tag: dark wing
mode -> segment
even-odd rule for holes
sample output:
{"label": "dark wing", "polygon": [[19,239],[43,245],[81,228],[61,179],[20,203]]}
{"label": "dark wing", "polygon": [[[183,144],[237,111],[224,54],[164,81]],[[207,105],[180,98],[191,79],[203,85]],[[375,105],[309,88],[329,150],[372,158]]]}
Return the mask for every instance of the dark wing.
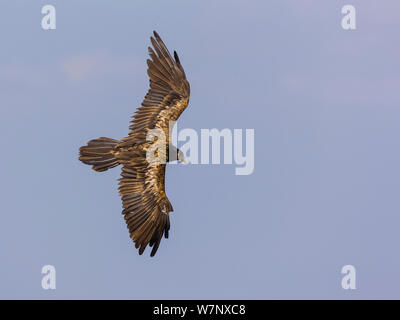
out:
{"label": "dark wing", "polygon": [[150,81],[150,88],[142,102],[142,106],[138,108],[131,122],[129,136],[122,140],[121,146],[130,146],[145,143],[148,130],[156,128],[167,130],[169,121],[176,121],[180,115],[188,105],[190,94],[190,86],[178,56],[174,50],[174,60],[171,56],[168,50],[158,34],[154,31],[155,38],[151,37],[151,41],[154,48],[149,47],[148,49],[151,59],[146,60],[148,67],[147,71]]}
{"label": "dark wing", "polygon": [[129,136],[123,139],[119,146],[124,150],[127,146],[130,153],[123,165],[119,189],[123,204],[123,213],[132,239],[139,250],[139,254],[143,253],[147,245],[152,246],[151,256],[155,255],[163,235],[167,238],[170,225],[169,214],[173,209],[165,193],[165,164],[147,162],[145,149],[138,146],[145,144],[147,132],[151,129],[158,128],[164,130],[168,138],[169,127],[169,121],[175,121],[187,106],[189,101],[190,87],[176,52],[174,53],[175,61],[171,56],[158,34],[155,31],[151,40],[154,50],[149,47],[149,53],[152,60],[147,60],[148,68],[148,74],[150,78],[150,88],[142,104],[135,114],[131,123]]}
{"label": "dark wing", "polygon": [[172,206],[166,196],[164,190],[165,164],[157,165],[148,165],[144,157],[144,161],[139,161],[133,166],[126,165],[122,167],[119,190],[122,198],[123,206],[123,212],[131,238],[135,243],[135,247],[139,249],[139,254],[142,254],[148,244],[153,248],[150,256],[154,256],[158,248],[163,235],[168,239],[168,232],[170,228],[169,212],[173,211]]}

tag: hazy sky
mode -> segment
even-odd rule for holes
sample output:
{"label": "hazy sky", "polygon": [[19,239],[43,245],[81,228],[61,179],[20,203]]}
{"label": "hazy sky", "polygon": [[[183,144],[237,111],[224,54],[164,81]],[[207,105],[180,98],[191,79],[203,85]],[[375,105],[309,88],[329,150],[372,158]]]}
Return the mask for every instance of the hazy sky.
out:
{"label": "hazy sky", "polygon": [[[0,4],[0,126],[1,158],[0,209],[0,298],[121,298],[125,299],[168,298],[236,298],[240,299],[295,298],[400,298],[400,259],[399,254],[400,192],[400,63],[400,2],[392,0],[311,1],[307,0],[243,1],[150,1],[2,0]],[[130,118],[143,99],[148,87],[145,63],[152,30],[158,31],[171,51],[177,49],[191,85],[191,103],[180,119],[179,128],[255,129],[255,170],[251,176],[235,176],[234,165],[170,165],[167,169],[166,189],[175,210],[171,215],[170,238],[162,242],[155,258],[149,258],[149,249],[140,257],[129,237],[121,211],[121,203],[117,188],[120,168],[99,174],[77,160],[78,148],[89,140],[102,136],[120,139],[127,134]],[[344,31],[341,26],[341,9],[347,3],[356,7],[357,30]],[[45,31],[41,27],[41,9],[47,3],[56,7],[57,29]],[[356,290],[343,290],[341,268],[348,263],[356,267]],[[56,267],[56,290],[43,290],[41,268],[49,264]]]}

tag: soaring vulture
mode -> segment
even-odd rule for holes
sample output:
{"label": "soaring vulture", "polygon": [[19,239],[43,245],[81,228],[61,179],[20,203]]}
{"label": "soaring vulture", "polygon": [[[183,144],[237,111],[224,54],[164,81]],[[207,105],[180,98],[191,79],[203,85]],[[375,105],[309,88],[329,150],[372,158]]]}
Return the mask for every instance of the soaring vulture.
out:
{"label": "soaring vulture", "polygon": [[131,122],[129,135],[119,141],[103,137],[89,141],[87,145],[80,148],[79,160],[86,164],[91,165],[95,171],[101,172],[122,164],[121,178],[119,180],[119,190],[122,200],[123,214],[131,237],[141,255],[148,244],[152,249],[150,256],[155,256],[162,237],[168,238],[170,226],[169,213],[174,210],[165,193],[165,175],[166,163],[154,161],[148,161],[146,157],[147,151],[156,144],[157,139],[149,139],[147,135],[151,129],[160,130],[165,134],[165,146],[166,154],[166,162],[173,160],[185,161],[183,154],[180,150],[170,144],[170,121],[176,121],[188,105],[190,93],[190,86],[176,51],[173,58],[158,34],[154,31],[154,37],[150,37],[153,48],[148,48],[150,59],[146,60],[148,67],[147,71],[150,81],[150,87],[141,105],[133,116]]}

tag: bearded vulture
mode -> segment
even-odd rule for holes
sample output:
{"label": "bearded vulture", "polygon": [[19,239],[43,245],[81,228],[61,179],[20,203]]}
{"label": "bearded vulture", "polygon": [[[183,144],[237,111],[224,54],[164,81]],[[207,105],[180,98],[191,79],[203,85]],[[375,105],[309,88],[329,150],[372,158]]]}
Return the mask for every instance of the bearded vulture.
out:
{"label": "bearded vulture", "polygon": [[[79,160],[86,164],[91,165],[95,171],[102,172],[119,165],[123,166],[119,182],[119,190],[122,200],[122,213],[126,222],[130,235],[141,256],[148,244],[152,249],[150,256],[155,256],[162,237],[168,238],[170,226],[169,213],[174,210],[165,193],[165,178],[166,162],[175,160],[186,161],[182,152],[170,143],[170,123],[177,120],[189,103],[190,87],[179,59],[178,55],[174,50],[174,59],[158,34],[154,31],[154,37],[150,37],[153,48],[149,47],[148,51],[151,59],[147,60],[147,73],[149,77],[150,87],[141,105],[133,116],[130,124],[128,136],[120,140],[116,140],[103,137],[89,141],[86,146],[82,146],[79,151]],[[152,140],[148,138],[148,134],[152,129],[161,131],[166,136],[162,143],[165,148],[158,148],[165,151],[166,158],[165,162],[148,161],[147,153],[157,142],[156,138]]]}

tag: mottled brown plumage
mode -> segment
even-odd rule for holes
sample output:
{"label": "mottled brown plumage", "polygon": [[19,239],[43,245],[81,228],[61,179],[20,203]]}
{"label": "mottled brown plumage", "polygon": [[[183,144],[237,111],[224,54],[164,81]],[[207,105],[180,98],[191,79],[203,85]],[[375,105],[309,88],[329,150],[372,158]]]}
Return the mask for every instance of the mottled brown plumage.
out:
{"label": "mottled brown plumage", "polygon": [[176,121],[180,115],[188,105],[190,93],[190,87],[176,52],[173,59],[168,50],[158,34],[154,31],[154,38],[150,37],[153,48],[148,48],[151,59],[147,60],[148,67],[147,72],[150,79],[150,88],[143,101],[142,106],[138,108],[131,122],[129,135],[120,141],[102,137],[91,141],[87,145],[80,148],[80,160],[84,163],[91,165],[94,170],[103,171],[121,164],[122,170],[119,186],[119,191],[122,199],[123,213],[130,235],[141,255],[148,244],[152,248],[151,256],[155,255],[163,235],[166,239],[170,228],[169,213],[174,210],[165,193],[165,163],[149,163],[146,158],[146,152],[154,142],[145,140],[150,129],[158,129],[164,132],[166,139],[167,160],[170,143],[169,134],[171,128],[169,128],[170,121]]}

